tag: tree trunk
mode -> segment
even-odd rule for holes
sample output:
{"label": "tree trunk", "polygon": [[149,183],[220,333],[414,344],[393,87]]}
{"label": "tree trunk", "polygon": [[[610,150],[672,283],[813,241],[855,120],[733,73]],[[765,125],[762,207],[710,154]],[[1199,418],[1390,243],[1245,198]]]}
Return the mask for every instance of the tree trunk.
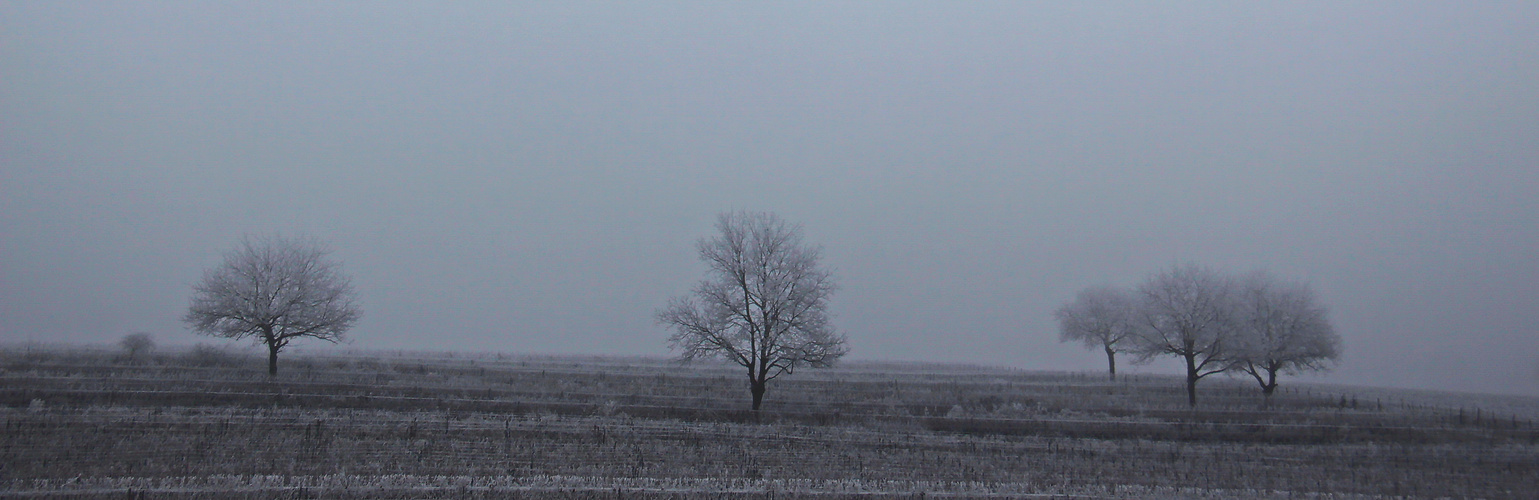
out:
{"label": "tree trunk", "polygon": [[1271,397],[1276,389],[1275,372],[1271,372],[1273,381],[1269,384],[1267,380],[1261,376],[1261,371],[1266,371],[1249,363],[1242,368],[1244,372],[1252,376],[1256,381],[1262,392],[1264,397],[1262,407],[1264,409],[1270,408]]}
{"label": "tree trunk", "polygon": [[1187,366],[1187,389],[1189,406],[1195,408],[1197,403],[1196,396],[1196,384],[1198,380],[1198,373],[1194,355],[1187,355],[1185,358]]}
{"label": "tree trunk", "polygon": [[760,410],[763,397],[766,387],[766,381],[760,380],[751,380],[752,404],[752,410],[756,412]]}
{"label": "tree trunk", "polygon": [[274,343],[269,343],[269,377],[275,377],[277,373],[277,360],[279,349]]}
{"label": "tree trunk", "polygon": [[1109,371],[1109,377],[1111,381],[1116,381],[1116,374],[1115,351],[1108,346],[1105,350],[1108,359]]}
{"label": "tree trunk", "polygon": [[1268,381],[1262,384],[1262,390],[1264,397],[1264,406],[1270,408],[1272,397],[1277,387],[1276,374],[1276,370],[1268,370]]}

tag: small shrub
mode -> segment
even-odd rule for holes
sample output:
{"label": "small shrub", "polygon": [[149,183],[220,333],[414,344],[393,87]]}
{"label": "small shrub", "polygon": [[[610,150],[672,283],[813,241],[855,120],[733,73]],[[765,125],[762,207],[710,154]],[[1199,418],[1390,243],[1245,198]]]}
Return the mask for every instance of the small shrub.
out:
{"label": "small shrub", "polygon": [[238,364],[240,357],[231,352],[227,348],[199,343],[184,355],[184,361],[193,366],[206,367],[233,366]]}
{"label": "small shrub", "polygon": [[358,370],[373,371],[378,372],[387,368],[383,362],[376,357],[357,358],[353,363],[353,367]]}
{"label": "small shrub", "polygon": [[153,352],[156,347],[156,345],[150,333],[144,332],[134,332],[126,335],[117,343],[123,350],[126,357],[131,361],[138,360],[141,356],[145,356]]}

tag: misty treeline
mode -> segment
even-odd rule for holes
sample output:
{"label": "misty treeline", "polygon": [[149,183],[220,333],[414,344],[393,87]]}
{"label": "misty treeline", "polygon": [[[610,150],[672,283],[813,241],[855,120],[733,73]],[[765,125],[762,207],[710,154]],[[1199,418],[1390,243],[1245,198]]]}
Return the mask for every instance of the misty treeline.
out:
{"label": "misty treeline", "polygon": [[[786,222],[773,213],[737,211],[719,215],[716,236],[697,242],[698,257],[708,265],[708,275],[688,296],[675,298],[657,314],[657,320],[675,330],[669,344],[686,360],[716,356],[744,366],[749,381],[753,410],[759,410],[769,381],[803,367],[826,367],[847,353],[846,339],[832,328],[827,303],[837,287],[831,273],[821,266],[821,248],[804,243],[800,226]],[[323,245],[311,239],[270,235],[247,236],[197,283],[184,321],[197,333],[233,339],[254,339],[268,348],[269,375],[276,376],[278,354],[294,340],[306,337],[337,343],[362,314],[349,279]]]}
{"label": "misty treeline", "polygon": [[[1196,406],[1196,381],[1216,373],[1247,374],[1255,379],[1268,399],[1278,386],[1277,375],[1327,368],[1337,357],[1341,343],[1308,285],[1283,281],[1263,272],[1234,276],[1193,265],[1181,265],[1153,274],[1135,288],[1100,286],[1085,289],[1055,313],[1063,341],[1077,341],[1104,351],[1114,380],[1117,353],[1129,353],[1137,364],[1168,355],[1184,359],[1189,403]],[[772,213],[739,211],[719,214],[714,236],[697,241],[697,255],[707,266],[706,276],[688,295],[673,298],[655,319],[673,331],[668,344],[684,360],[717,357],[741,366],[747,376],[754,410],[760,409],[769,381],[803,367],[827,367],[848,353],[846,338],[832,326],[828,303],[838,287],[831,272],[821,265],[822,248],[804,242],[801,228]],[[184,321],[197,333],[233,339],[253,339],[267,348],[269,375],[276,375],[278,354],[296,339],[309,338],[338,343],[362,314],[349,278],[322,244],[312,239],[271,236],[247,236],[197,283]],[[131,358],[153,348],[146,337],[131,336],[122,343]]]}
{"label": "misty treeline", "polygon": [[1262,270],[1236,276],[1190,263],[1155,272],[1133,288],[1105,285],[1082,289],[1072,301],[1055,310],[1062,342],[1081,341],[1087,348],[1103,350],[1107,357],[1109,378],[1116,379],[1116,354],[1131,354],[1135,363],[1145,363],[1162,356],[1175,356],[1184,362],[1189,406],[1196,406],[1196,384],[1200,379],[1220,372],[1254,378],[1268,403],[1278,385],[1278,375],[1328,369],[1339,356],[1342,341],[1328,320],[1328,313],[1307,284],[1282,280]]}

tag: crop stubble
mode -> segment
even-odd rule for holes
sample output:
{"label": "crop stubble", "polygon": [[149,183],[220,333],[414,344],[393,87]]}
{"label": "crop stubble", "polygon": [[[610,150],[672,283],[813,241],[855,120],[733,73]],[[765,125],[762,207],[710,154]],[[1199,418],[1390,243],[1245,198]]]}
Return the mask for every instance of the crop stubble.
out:
{"label": "crop stubble", "polygon": [[120,496],[132,490],[159,496],[473,497],[527,494],[585,497],[765,496],[1054,495],[1183,497],[1284,496],[1291,494],[1517,497],[1539,489],[1539,438],[1528,416],[1437,406],[1434,401],[1388,402],[1323,391],[1281,393],[1267,410],[1243,383],[1209,384],[1200,411],[1185,410],[1179,380],[1144,375],[1113,383],[1092,376],[952,366],[851,363],[840,369],[799,374],[772,387],[762,415],[743,410],[746,390],[734,371],[718,365],[679,366],[662,360],[413,353],[364,353],[295,359],[276,380],[269,380],[256,363],[237,360],[226,366],[198,367],[170,354],[145,364],[116,363],[109,354],[77,350],[50,354],[6,352],[0,378],[1,484],[10,495]]}

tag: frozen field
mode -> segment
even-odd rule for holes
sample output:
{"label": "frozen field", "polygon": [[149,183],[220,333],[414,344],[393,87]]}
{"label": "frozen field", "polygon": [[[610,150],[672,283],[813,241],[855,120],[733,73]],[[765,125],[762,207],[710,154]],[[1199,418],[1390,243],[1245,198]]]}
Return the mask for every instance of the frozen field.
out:
{"label": "frozen field", "polygon": [[1204,379],[1197,412],[1187,409],[1180,379],[1140,375],[1110,383],[1100,374],[1046,373],[951,365],[848,363],[832,370],[808,370],[772,383],[761,415],[749,413],[745,376],[725,365],[679,365],[660,359],[381,352],[284,358],[277,379],[268,379],[263,360],[211,352],[171,352],[130,364],[108,350],[13,348],[0,353],[0,495],[21,497],[126,498],[491,498],[530,496],[569,498],[853,498],[930,496],[1084,498],[1375,497],[1379,496],[1520,498],[1539,490],[1539,433],[1535,399],[1326,386],[1285,388],[1264,411],[1255,388],[1238,380]]}

